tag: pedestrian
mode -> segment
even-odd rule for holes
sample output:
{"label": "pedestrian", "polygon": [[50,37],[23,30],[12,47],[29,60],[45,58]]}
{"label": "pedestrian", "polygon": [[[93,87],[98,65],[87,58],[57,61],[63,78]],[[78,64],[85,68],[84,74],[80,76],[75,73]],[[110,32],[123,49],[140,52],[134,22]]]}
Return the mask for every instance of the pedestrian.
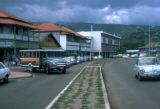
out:
{"label": "pedestrian", "polygon": [[15,59],[15,65],[17,66],[19,61],[17,57]]}

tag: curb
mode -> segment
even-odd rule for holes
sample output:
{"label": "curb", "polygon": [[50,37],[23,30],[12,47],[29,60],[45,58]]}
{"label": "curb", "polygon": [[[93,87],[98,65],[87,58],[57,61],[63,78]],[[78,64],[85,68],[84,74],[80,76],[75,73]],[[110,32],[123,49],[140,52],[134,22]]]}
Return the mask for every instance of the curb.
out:
{"label": "curb", "polygon": [[103,63],[100,67],[100,75],[102,87],[104,98],[105,105],[105,109],[110,109],[110,106],[108,97],[105,85],[102,73],[102,66],[104,65]]}
{"label": "curb", "polygon": [[77,78],[83,71],[90,63],[90,62],[84,66],[80,71],[69,83],[56,97],[47,105],[48,106],[44,108],[47,109],[51,109],[52,107],[55,103],[64,93],[70,86],[73,82],[73,81],[77,79]]}

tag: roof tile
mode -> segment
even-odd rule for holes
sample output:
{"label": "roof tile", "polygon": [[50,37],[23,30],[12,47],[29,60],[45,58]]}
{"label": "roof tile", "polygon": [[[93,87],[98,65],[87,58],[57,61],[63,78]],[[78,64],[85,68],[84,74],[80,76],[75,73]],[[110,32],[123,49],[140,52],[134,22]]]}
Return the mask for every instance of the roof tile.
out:
{"label": "roof tile", "polygon": [[4,11],[0,10],[0,24],[9,24],[18,25],[30,28],[34,28],[32,24],[15,16],[8,13]]}

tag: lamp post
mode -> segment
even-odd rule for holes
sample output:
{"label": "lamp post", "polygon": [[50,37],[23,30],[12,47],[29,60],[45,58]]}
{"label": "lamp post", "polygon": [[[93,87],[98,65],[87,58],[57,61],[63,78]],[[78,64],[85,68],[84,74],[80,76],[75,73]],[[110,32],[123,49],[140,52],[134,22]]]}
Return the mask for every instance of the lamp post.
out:
{"label": "lamp post", "polygon": [[150,45],[151,47],[150,43],[151,45],[150,40],[151,42],[150,37],[150,26],[149,24],[149,28],[148,33],[149,31],[148,35],[148,39],[149,45],[148,43],[149,48],[148,46],[149,52],[149,57],[151,54],[151,50],[150,52],[151,48]]}
{"label": "lamp post", "polygon": [[13,27],[14,31],[14,60],[16,58],[17,54],[17,48],[16,39],[17,41],[16,36],[16,28],[18,28],[14,25]]}
{"label": "lamp post", "polygon": [[79,48],[80,58],[81,56],[81,37],[79,40]]}

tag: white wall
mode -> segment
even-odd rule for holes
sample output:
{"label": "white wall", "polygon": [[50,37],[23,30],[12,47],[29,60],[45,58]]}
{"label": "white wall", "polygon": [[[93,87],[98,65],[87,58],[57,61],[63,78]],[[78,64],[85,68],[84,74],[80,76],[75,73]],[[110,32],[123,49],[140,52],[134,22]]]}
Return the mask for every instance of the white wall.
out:
{"label": "white wall", "polygon": [[78,33],[85,36],[91,36],[92,37],[91,46],[91,50],[94,52],[99,52],[100,51],[101,53],[101,37],[102,39],[101,34],[103,31],[82,31]]}
{"label": "white wall", "polygon": [[[65,50],[72,50],[79,51],[80,49],[80,44],[77,42],[67,42],[67,36],[65,35],[60,35],[60,43],[61,47]],[[89,51],[90,53],[91,49],[89,44],[82,44],[81,47],[81,51]]]}
{"label": "white wall", "polygon": [[65,50],[67,49],[67,43],[66,45],[67,40],[67,36],[65,35],[60,35],[60,43],[61,47]]}

